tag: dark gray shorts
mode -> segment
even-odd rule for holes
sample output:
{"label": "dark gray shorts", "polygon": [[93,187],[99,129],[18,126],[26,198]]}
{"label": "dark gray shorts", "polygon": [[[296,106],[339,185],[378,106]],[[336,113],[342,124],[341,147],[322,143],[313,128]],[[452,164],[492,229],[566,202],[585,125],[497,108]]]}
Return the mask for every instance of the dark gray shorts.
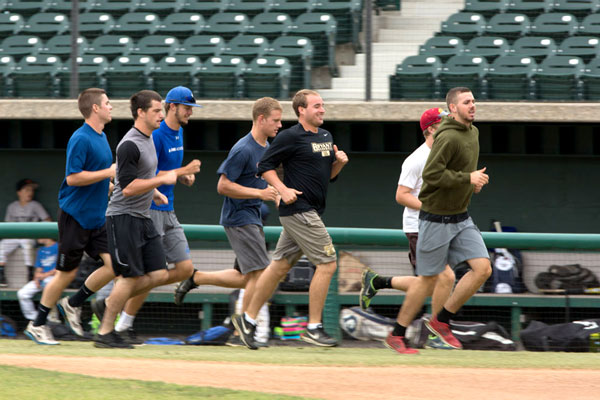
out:
{"label": "dark gray shorts", "polygon": [[160,234],[167,261],[169,263],[179,263],[179,262],[191,259],[189,246],[183,230],[177,219],[176,215],[174,211],[162,211],[150,209],[150,216],[158,233]]}
{"label": "dark gray shorts", "polygon": [[480,232],[470,217],[458,223],[440,223],[419,219],[419,232],[416,255],[417,259],[416,271],[417,275],[426,276],[434,276],[443,272],[447,263],[453,270],[458,265],[471,259],[490,257]]}
{"label": "dark gray shorts", "polygon": [[337,260],[337,255],[330,236],[317,212],[313,210],[288,216],[280,217],[280,221],[283,227],[283,229],[273,254],[273,260],[280,260],[284,258],[288,261],[290,265],[294,265],[303,254],[315,265],[326,264]]}
{"label": "dark gray shorts", "polygon": [[266,247],[265,236],[262,226],[252,224],[236,227],[224,227],[227,236],[230,244],[236,255],[237,259],[237,264],[241,273],[245,275],[250,272],[264,269],[268,266],[270,262]]}

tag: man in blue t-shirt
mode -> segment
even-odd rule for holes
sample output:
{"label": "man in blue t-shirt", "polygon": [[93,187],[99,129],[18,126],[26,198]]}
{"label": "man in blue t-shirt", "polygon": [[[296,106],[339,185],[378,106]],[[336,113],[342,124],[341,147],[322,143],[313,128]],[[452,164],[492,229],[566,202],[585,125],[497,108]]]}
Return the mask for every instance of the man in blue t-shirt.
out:
{"label": "man in blue t-shirt", "polygon": [[[177,172],[179,182],[187,186],[192,186],[195,181],[195,174],[182,174],[186,169],[198,171],[200,167],[200,160],[192,160],[186,167],[182,168],[184,148],[183,143],[183,126],[187,125],[195,107],[199,107],[190,89],[179,86],[172,89],[167,93],[164,106],[166,117],[160,124],[159,128],[152,132],[152,136],[158,161],[156,173],[173,170]],[[157,189],[168,201],[163,204],[157,204],[153,201],[150,208],[150,216],[157,231],[160,235],[166,258],[167,263],[174,264],[174,268],[168,270],[168,278],[164,285],[182,281],[190,277],[194,270],[186,237],[174,211],[174,185],[160,185]],[[115,330],[119,333],[128,331],[126,337],[133,345],[142,343],[136,337],[133,327],[135,316],[144,303],[149,291],[130,298],[121,313]]]}
{"label": "man in blue t-shirt", "polygon": [[181,304],[186,293],[200,285],[213,285],[231,288],[245,288],[245,293],[242,308],[245,309],[253,295],[256,282],[269,263],[261,217],[261,206],[264,201],[278,201],[278,192],[265,181],[256,175],[258,163],[269,146],[267,139],[275,137],[281,125],[282,108],[277,100],[267,97],[257,100],[252,108],[253,121],[252,130],[233,146],[228,155],[217,171],[219,178],[217,189],[218,193],[225,196],[221,213],[220,222],[224,227],[230,243],[237,257],[237,262],[233,269],[207,272],[195,271],[193,276],[179,285],[175,293],[175,304]]}
{"label": "man in blue t-shirt", "polygon": [[83,337],[83,330],[80,323],[80,307],[84,300],[101,287],[89,288],[85,286],[70,300],[65,297],[57,304],[61,294],[76,276],[79,264],[85,251],[90,257],[104,262],[103,268],[108,274],[112,274],[112,265],[108,250],[107,236],[105,226],[105,214],[107,206],[110,181],[115,175],[112,153],[103,129],[111,120],[112,105],[103,89],[91,88],[83,91],[78,98],[78,107],[85,120],[84,125],[75,131],[68,142],[65,176],[59,191],[58,230],[59,228],[58,261],[55,276],[44,289],[35,321],[30,322],[25,331],[26,335],[38,344],[59,344],[54,338],[46,322],[49,311],[56,303],[63,314],[74,333]]}

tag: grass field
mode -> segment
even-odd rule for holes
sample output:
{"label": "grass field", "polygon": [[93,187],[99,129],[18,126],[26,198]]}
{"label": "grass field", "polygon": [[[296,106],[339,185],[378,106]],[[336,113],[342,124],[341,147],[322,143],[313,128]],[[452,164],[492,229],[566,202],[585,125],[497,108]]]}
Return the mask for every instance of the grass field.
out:
{"label": "grass field", "polygon": [[[275,346],[257,351],[221,346],[142,346],[132,350],[96,349],[88,342],[64,342],[59,346],[40,346],[28,340],[0,340],[0,360],[13,355],[103,358],[128,359],[155,360],[158,369],[162,360],[173,360],[247,364],[250,371],[253,365],[288,366],[314,366],[330,368],[395,367],[418,367],[502,369],[514,369],[516,373],[521,369],[589,370],[600,370],[600,355],[591,353],[538,353],[522,351],[516,352],[423,350],[416,356],[402,356],[384,348],[373,348],[341,347],[328,349],[299,346]],[[182,385],[126,379],[111,379],[37,369],[0,365],[0,380],[2,387],[0,398],[57,400],[62,399],[180,399],[199,398],[240,399],[286,399],[303,398],[273,394],[225,389]]]}

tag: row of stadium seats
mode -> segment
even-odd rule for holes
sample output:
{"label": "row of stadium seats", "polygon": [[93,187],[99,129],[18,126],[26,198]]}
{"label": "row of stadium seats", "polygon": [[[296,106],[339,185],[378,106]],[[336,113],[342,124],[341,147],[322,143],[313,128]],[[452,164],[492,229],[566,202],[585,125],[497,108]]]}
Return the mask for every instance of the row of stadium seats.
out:
{"label": "row of stadium seats", "polygon": [[500,36],[512,40],[522,36],[530,35],[535,36],[547,36],[559,38],[575,35],[600,35],[600,13],[588,15],[579,20],[575,15],[567,13],[545,13],[538,16],[532,21],[527,15],[518,13],[503,13],[492,16],[488,21],[482,14],[462,12],[453,14],[445,21],[441,25],[440,35],[453,35],[468,40],[476,36],[487,35]]}
{"label": "row of stadium seats", "polygon": [[[111,61],[119,56],[136,55],[149,55],[156,59],[171,55],[187,55],[196,56],[203,60],[214,55],[239,55],[247,59],[262,55],[278,55],[294,58],[294,71],[300,71],[306,68],[327,66],[332,73],[336,72],[335,55],[335,47],[332,43],[315,40],[302,36],[281,36],[271,42],[263,36],[253,35],[239,35],[228,41],[219,36],[207,35],[192,36],[181,43],[176,37],[161,35],[152,35],[144,37],[137,41],[127,36],[111,35],[98,36],[91,42],[79,37],[78,44],[79,54],[99,55],[107,57]],[[17,61],[26,56],[41,54],[57,55],[63,60],[71,56],[71,37],[67,35],[58,35],[44,42],[38,36],[18,35],[4,39],[0,44],[0,56],[10,56]],[[293,87],[297,87],[295,78]]]}
{"label": "row of stadium seats", "polygon": [[395,75],[390,76],[390,99],[427,99],[438,98],[452,87],[461,86],[471,87],[477,99],[522,100],[600,100],[600,54],[587,64],[581,58],[559,55],[549,55],[539,65],[533,57],[522,55],[505,55],[497,57],[490,65],[483,56],[462,55],[451,56],[444,64],[437,56],[409,56],[398,66]]}
{"label": "row of stadium seats", "polygon": [[511,12],[523,13],[531,16],[553,11],[556,12],[564,12],[582,15],[600,11],[600,0],[466,0],[464,9],[463,10],[467,12],[474,12],[489,16],[500,13]]}
{"label": "row of stadium seats", "polygon": [[[156,13],[163,16],[182,11],[198,13],[207,16],[226,11],[246,13],[252,15],[267,11],[281,12],[296,16],[305,12],[315,11],[320,12],[346,12],[350,10],[354,11],[361,8],[361,0],[79,0],[78,4],[80,13],[91,11],[97,11],[107,13],[117,17],[129,12],[140,11]],[[69,13],[72,8],[72,1],[68,0],[0,0],[0,11],[17,13],[27,16],[40,12],[50,12]]]}
{"label": "row of stadium seats", "polygon": [[531,56],[538,62],[551,55],[563,55],[580,57],[586,62],[600,54],[600,37],[592,36],[578,36],[565,38],[559,45],[552,37],[521,37],[510,44],[507,39],[496,36],[485,36],[475,37],[465,44],[461,38],[450,36],[439,36],[428,39],[419,49],[419,54],[427,56],[438,56],[443,63],[455,55],[462,54],[482,56],[486,58],[488,62],[492,62],[496,57],[509,54]]}
{"label": "row of stadium seats", "polygon": [[[284,99],[289,97],[292,68],[290,61],[286,57],[272,56],[260,56],[246,63],[243,58],[236,56],[214,56],[202,63],[198,57],[181,55],[174,57],[166,57],[155,63],[151,57],[142,55],[121,56],[109,63],[105,57],[87,55],[78,58],[79,76],[79,87],[104,87],[112,98],[127,98],[133,93],[142,89],[154,89],[161,93],[168,91],[172,86],[181,85],[190,87],[199,98],[257,98],[267,96]],[[55,55],[26,56],[16,64],[10,57],[0,57],[0,92],[3,96],[36,98],[45,97],[69,97],[71,60],[63,62]]]}

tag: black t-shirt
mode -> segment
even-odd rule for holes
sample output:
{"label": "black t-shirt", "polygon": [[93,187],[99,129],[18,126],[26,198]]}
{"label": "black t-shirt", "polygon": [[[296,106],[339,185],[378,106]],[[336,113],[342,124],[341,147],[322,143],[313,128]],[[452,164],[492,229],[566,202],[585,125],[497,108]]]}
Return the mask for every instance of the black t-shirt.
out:
{"label": "black t-shirt", "polygon": [[327,190],[330,180],[332,163],[336,160],[333,148],[333,137],[328,131],[319,128],[317,133],[305,131],[300,123],[290,128],[281,131],[275,138],[263,156],[258,166],[258,174],[261,175],[267,171],[276,169],[279,165],[283,164],[284,177],[283,181],[286,186],[302,192],[294,203],[287,205],[282,202],[279,207],[280,216],[287,216],[315,209],[320,215],[325,211]]}

